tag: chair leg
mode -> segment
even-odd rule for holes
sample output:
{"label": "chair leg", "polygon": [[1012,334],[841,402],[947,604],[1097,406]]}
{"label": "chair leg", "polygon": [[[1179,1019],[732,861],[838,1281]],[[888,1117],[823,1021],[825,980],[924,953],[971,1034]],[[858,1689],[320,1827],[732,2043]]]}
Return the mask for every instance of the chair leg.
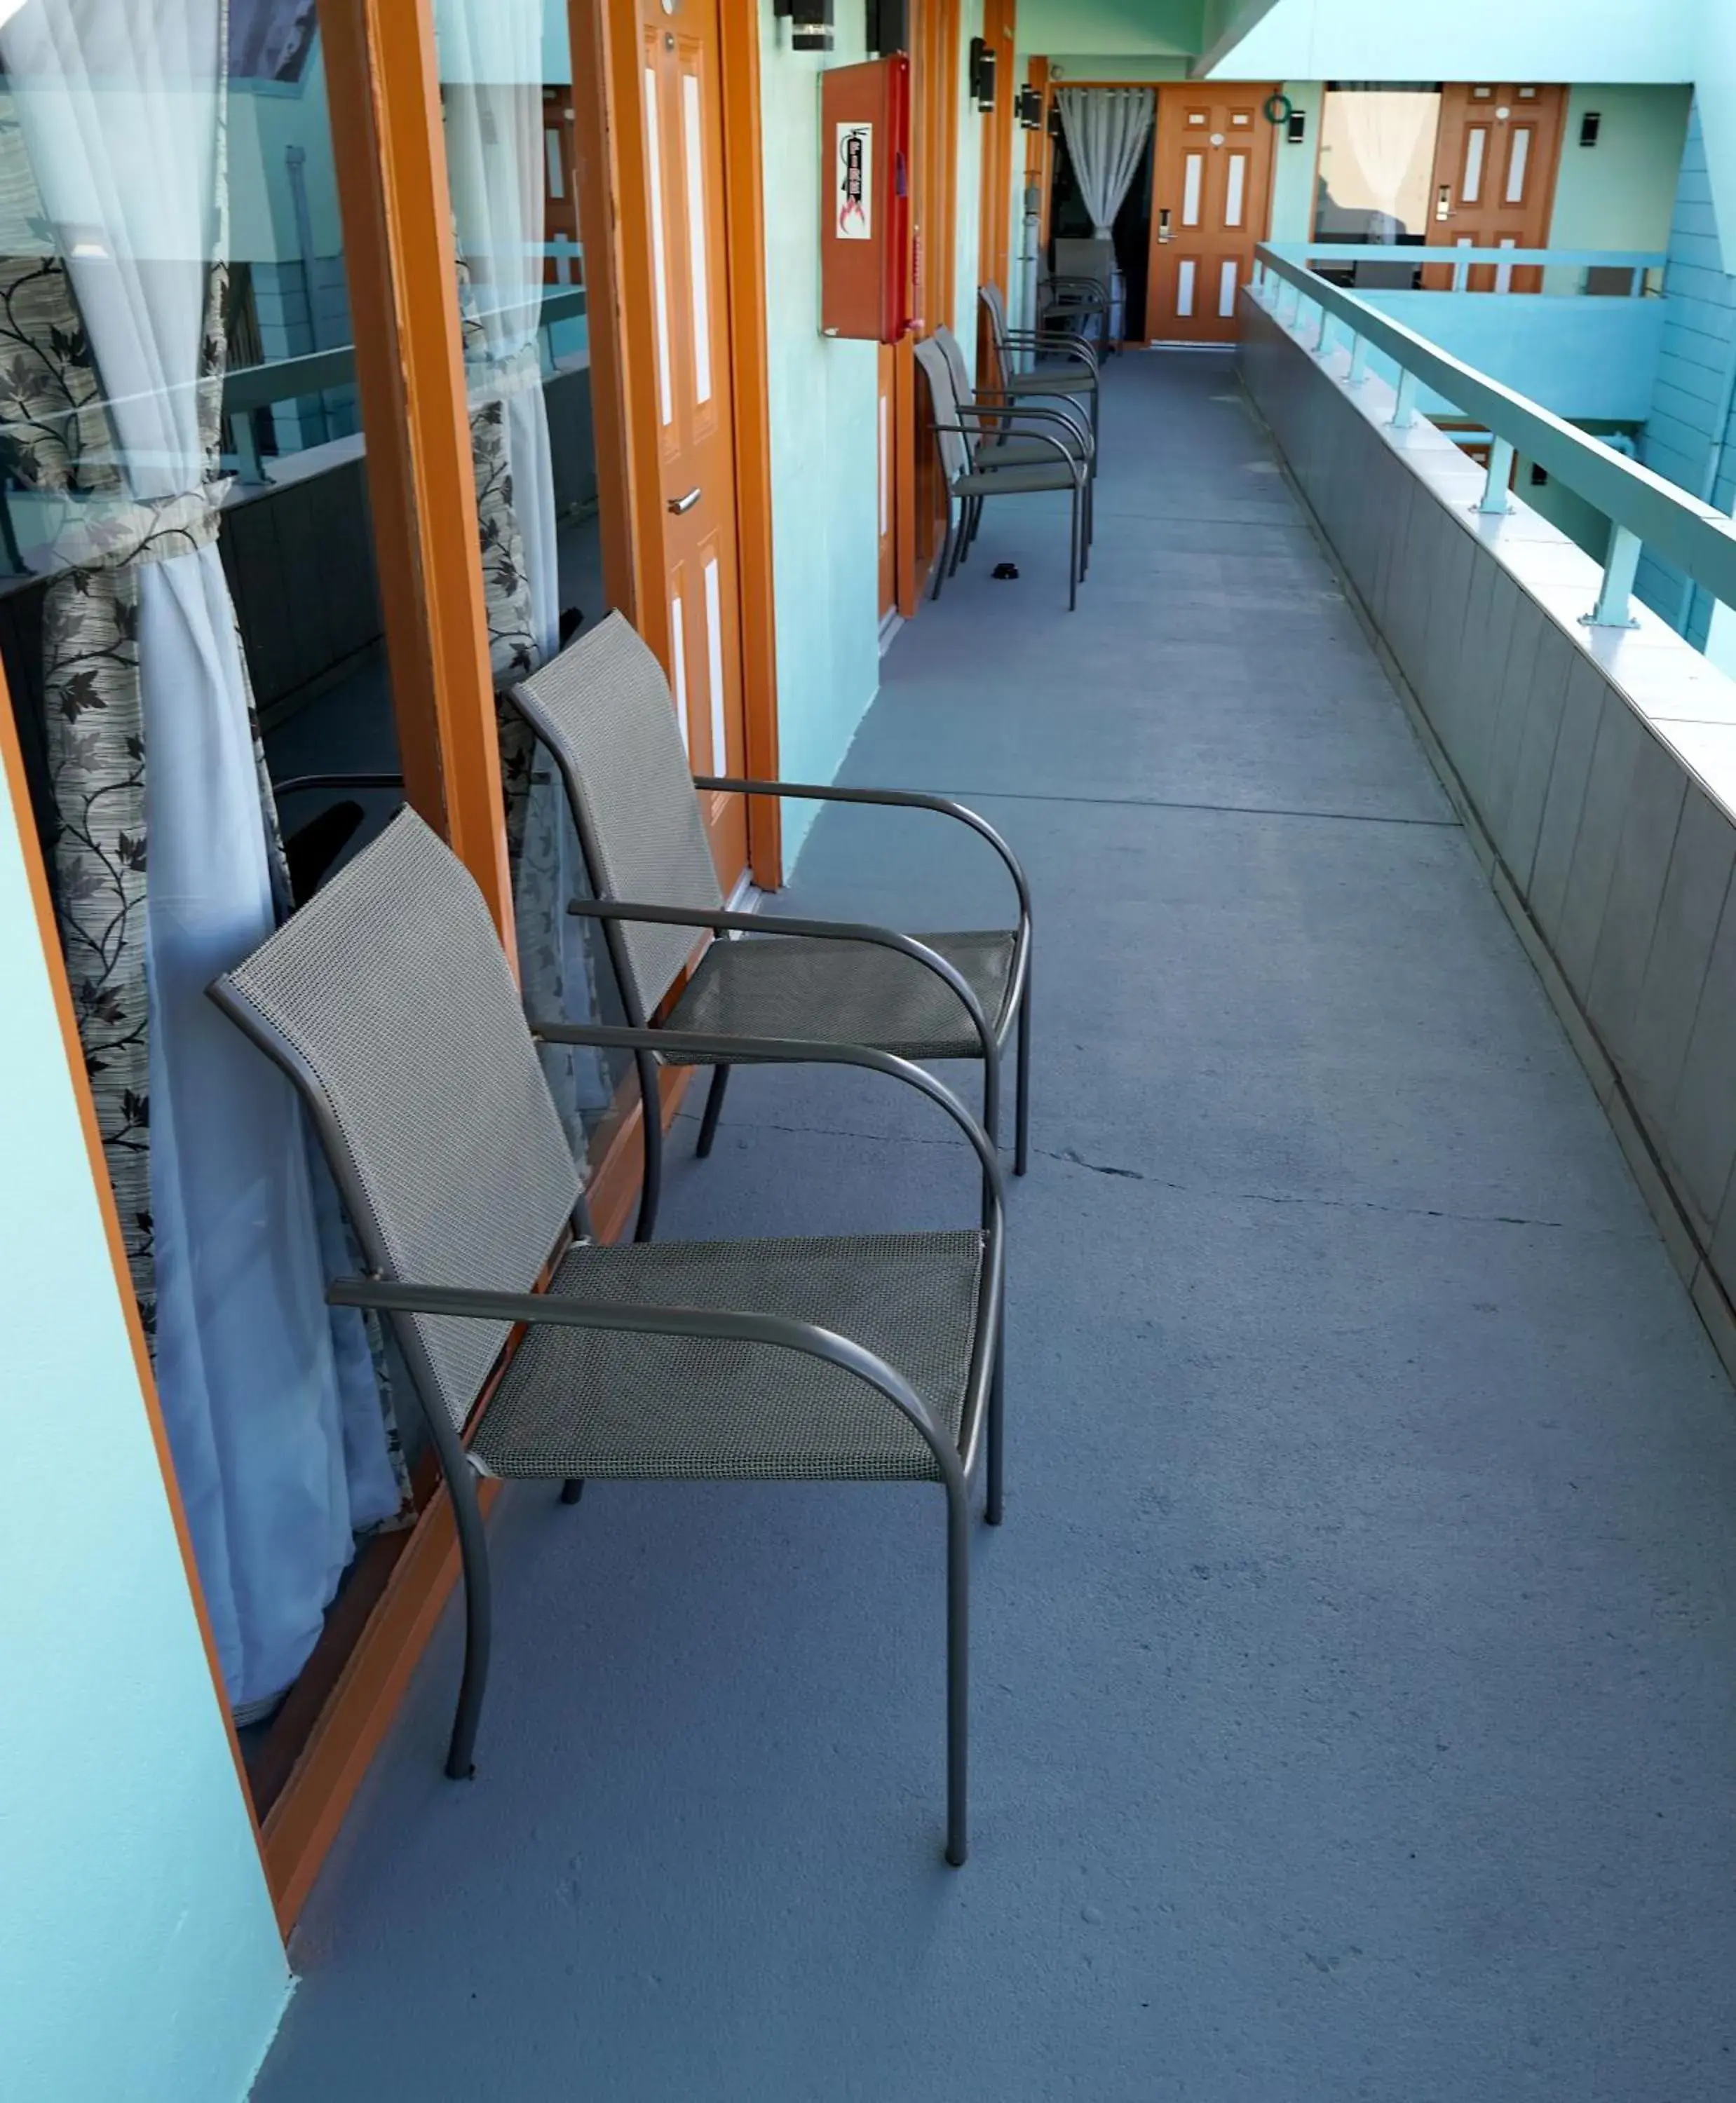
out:
{"label": "chair leg", "polygon": [[985,1517],[987,1523],[998,1526],[1003,1522],[1004,1505],[1004,1389],[1005,1314],[1002,1308],[995,1346],[995,1358],[990,1387],[987,1443],[987,1480]]}
{"label": "chair leg", "polygon": [[728,1065],[719,1065],[714,1069],[701,1121],[696,1150],[698,1158],[706,1158],[711,1153],[731,1070]]}
{"label": "chair leg", "polygon": [[947,1621],[947,1838],[945,1859],[951,1867],[962,1867],[968,1857],[968,1580],[970,1534],[967,1495],[961,1478],[948,1484]]}
{"label": "chair leg", "polygon": [[566,1478],[563,1483],[559,1501],[564,1505],[576,1505],[581,1501],[585,1486],[585,1478]]}
{"label": "chair leg", "polygon": [[468,1780],[474,1775],[474,1751],[488,1674],[492,1637],[492,1587],[485,1536],[473,1473],[460,1455],[456,1469],[444,1471],[460,1544],[465,1612],[465,1639],[464,1666],[445,1771],[452,1780]]}
{"label": "chair leg", "polygon": [[1031,1044],[1030,982],[1027,960],[1026,975],[1020,1004],[1016,1054],[1015,1150],[1014,1173],[1022,1176],[1027,1173],[1029,1159],[1030,1092]]}
{"label": "chair leg", "polygon": [[958,527],[951,537],[951,550],[948,576],[955,575],[967,552],[970,536],[969,531],[974,500],[965,500],[962,505]]}
{"label": "chair leg", "polygon": [[1078,490],[1076,485],[1072,496],[1070,520],[1069,576],[1070,591],[1069,611],[1076,611],[1079,566],[1079,506]]}
{"label": "chair leg", "polygon": [[650,1052],[640,1052],[634,1054],[642,1097],[642,1123],[643,1149],[643,1179],[640,1206],[634,1234],[635,1243],[648,1243],[652,1239],[661,1191],[663,1144],[660,1092],[656,1060]]}
{"label": "chair leg", "polygon": [[934,567],[931,601],[937,601],[945,580],[950,572],[948,566],[951,558],[955,531],[951,505],[949,498],[946,529],[943,542]]}

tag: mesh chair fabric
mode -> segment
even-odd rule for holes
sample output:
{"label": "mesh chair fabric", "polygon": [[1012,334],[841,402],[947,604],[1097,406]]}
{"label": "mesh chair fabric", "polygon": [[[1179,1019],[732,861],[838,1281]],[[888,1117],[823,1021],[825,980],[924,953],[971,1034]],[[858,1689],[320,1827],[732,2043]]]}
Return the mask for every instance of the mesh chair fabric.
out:
{"label": "mesh chair fabric", "polygon": [[[962,1004],[939,976],[919,962],[877,943],[777,936],[773,918],[768,934],[715,944],[709,949],[669,1017],[669,1028],[701,1034],[750,1035],[862,1045],[913,1060],[981,1057],[981,1038]],[[997,1036],[1004,1021],[1016,938],[1002,931],[917,936],[916,939],[952,963],[975,993]]]}
{"label": "mesh chair fabric", "polygon": [[928,386],[933,420],[938,428],[936,433],[946,476],[950,484],[970,470],[970,450],[959,430],[959,420],[950,371],[942,349],[930,337],[917,343],[914,354]]}
{"label": "mesh chair fabric", "polygon": [[[685,909],[719,910],[723,900],[668,683],[656,656],[618,611],[569,645],[514,692],[514,698],[562,767],[599,865],[591,872],[600,896]],[[654,1011],[691,955],[698,937],[692,928],[618,923],[618,940],[641,1021]]]}
{"label": "mesh chair fabric", "polygon": [[[580,1181],[491,917],[470,875],[418,816],[407,810],[221,983],[301,1063],[300,1085],[327,1117],[368,1261],[386,1274],[421,1283],[522,1292],[532,1290],[579,1197]],[[461,1425],[508,1333],[505,1324],[414,1317],[445,1409]]]}
{"label": "mesh chair fabric", "polygon": [[[507,1477],[725,1479],[935,1480],[940,1474],[925,1441],[894,1404],[854,1375],[796,1351],[752,1344],[532,1326],[510,1363],[471,1443],[472,1457],[488,1472]],[[693,1244],[581,1245],[568,1254],[550,1291],[584,1300],[766,1313],[807,1320],[862,1345],[901,1374],[954,1443],[959,1439],[977,1322],[985,1251],[981,1233],[964,1232]]]}

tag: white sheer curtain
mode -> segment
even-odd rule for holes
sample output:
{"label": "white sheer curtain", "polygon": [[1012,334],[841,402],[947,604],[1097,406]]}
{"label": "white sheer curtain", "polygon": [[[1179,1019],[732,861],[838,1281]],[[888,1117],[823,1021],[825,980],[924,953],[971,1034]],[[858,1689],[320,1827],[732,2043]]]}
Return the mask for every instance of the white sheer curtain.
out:
{"label": "white sheer curtain", "polygon": [[558,642],[559,602],[552,471],[538,342],[543,278],[545,144],[541,95],[543,0],[436,0],[437,48],[444,96],[449,179],[459,250],[467,266],[482,351],[470,373],[471,408],[504,401],[513,496],[530,596],[531,636],[541,658],[552,654]]}
{"label": "white sheer curtain", "polygon": [[1072,163],[1097,238],[1109,238],[1115,216],[1137,174],[1155,117],[1155,91],[1150,89],[1062,88],[1057,92],[1062,119]]}
{"label": "white sheer curtain", "polygon": [[226,250],[224,0],[29,0],[0,27],[0,51],[42,207],[72,282],[104,394],[125,487],[56,544],[134,579],[149,848],[145,945],[149,998],[150,1197],[156,1252],[158,1384],[230,1700],[244,1714],[282,1692],[306,1660],[353,1546],[353,1531],[397,1510],[398,1489],[364,1332],[328,1318],[321,1238],[336,1232],[291,1088],[206,998],[210,980],[260,941],[275,924],[271,838],[262,798],[245,669],[217,545],[218,499],[207,449],[214,355],[206,340],[211,273]]}
{"label": "white sheer curtain", "polygon": [[1334,199],[1341,217],[1347,207],[1368,215],[1360,238],[1367,241],[1396,240],[1401,233],[1425,234],[1429,185],[1440,105],[1439,94],[1426,91],[1395,91],[1372,89],[1333,92],[1329,98],[1329,109],[1355,167],[1347,181],[1333,171],[1342,193]]}

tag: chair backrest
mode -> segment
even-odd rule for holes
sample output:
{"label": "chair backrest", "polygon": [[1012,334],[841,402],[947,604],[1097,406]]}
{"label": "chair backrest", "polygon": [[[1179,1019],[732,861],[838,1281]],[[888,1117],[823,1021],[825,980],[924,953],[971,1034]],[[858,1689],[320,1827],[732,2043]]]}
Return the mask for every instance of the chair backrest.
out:
{"label": "chair backrest", "polygon": [[1004,387],[1012,376],[1013,369],[1007,344],[1008,323],[1004,305],[999,287],[990,282],[979,286],[979,303],[988,316],[990,344],[995,363],[994,382]]}
{"label": "chair backrest", "polygon": [[[623,616],[616,611],[567,647],[510,696],[552,754],[563,777],[593,885],[599,898],[706,911],[719,910],[723,902],[669,682],[657,657]],[[605,923],[630,1023],[640,1027],[661,1003],[701,940],[694,929],[645,923]]]}
{"label": "chair backrest", "polygon": [[943,470],[949,486],[969,472],[973,464],[972,449],[960,433],[960,423],[950,366],[941,345],[932,336],[916,343],[914,356],[927,384]]}
{"label": "chair backrest", "polygon": [[[955,402],[961,405],[973,402],[975,391],[962,347],[949,327],[941,323],[932,331],[932,340],[939,346],[946,362]],[[973,456],[977,447],[972,442],[970,450]]]}
{"label": "chair backrest", "polygon": [[1083,278],[1094,280],[1108,292],[1117,265],[1112,239],[1094,237],[1087,238],[1057,237],[1054,242],[1053,275],[1059,278]]}
{"label": "chair backrest", "polygon": [[[312,1113],[371,1267],[385,1276],[416,1283],[523,1292],[532,1290],[581,1197],[581,1181],[492,918],[470,874],[416,815],[407,809],[265,943],[211,989],[218,1003],[292,1077]],[[425,1350],[434,1389],[424,1401],[461,1428],[509,1332],[507,1324],[416,1315],[408,1320]]]}

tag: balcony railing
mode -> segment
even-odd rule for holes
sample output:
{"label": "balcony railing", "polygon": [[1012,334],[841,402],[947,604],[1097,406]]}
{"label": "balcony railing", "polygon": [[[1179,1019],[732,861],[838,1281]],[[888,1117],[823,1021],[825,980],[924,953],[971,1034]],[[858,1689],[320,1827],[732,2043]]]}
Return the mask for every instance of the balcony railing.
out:
{"label": "balcony railing", "polygon": [[[1400,429],[1414,421],[1425,390],[1489,433],[1488,469],[1479,509],[1489,514],[1506,512],[1515,455],[1534,462],[1608,521],[1601,586],[1585,618],[1595,625],[1625,627],[1641,549],[1649,547],[1720,603],[1736,605],[1736,529],[1729,518],[1523,393],[1458,358],[1364,296],[1330,282],[1304,259],[1326,251],[1267,243],[1258,247],[1252,294],[1293,337],[1322,363],[1338,367],[1353,389],[1365,383],[1373,359],[1388,360],[1395,382],[1390,422]],[[1498,249],[1445,251],[1440,260],[1453,265],[1624,266],[1642,272],[1658,259],[1640,255]],[[1529,305],[1533,296],[1519,296],[1514,305]],[[1331,251],[1338,258],[1364,252]]]}

